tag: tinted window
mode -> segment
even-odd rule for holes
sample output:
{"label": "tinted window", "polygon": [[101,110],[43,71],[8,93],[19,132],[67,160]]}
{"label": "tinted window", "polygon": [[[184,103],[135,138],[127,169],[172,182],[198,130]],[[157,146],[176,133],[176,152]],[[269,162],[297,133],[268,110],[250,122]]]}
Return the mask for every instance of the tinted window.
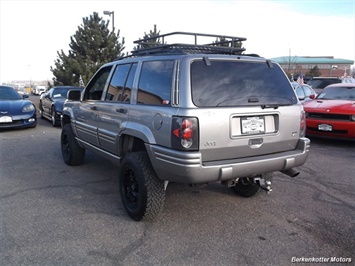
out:
{"label": "tinted window", "polygon": [[110,83],[105,99],[107,101],[121,101],[122,99],[122,95],[124,87],[129,71],[131,67],[131,64],[127,64],[125,65],[119,65],[117,66]]}
{"label": "tinted window", "polygon": [[336,83],[341,83],[341,80],[339,79],[311,79],[307,84],[313,88],[314,89],[322,89],[329,85]]}
{"label": "tinted window", "polygon": [[125,85],[122,97],[122,101],[125,102],[130,102],[131,94],[131,92],[133,84],[135,74],[137,66],[136,62],[135,64],[132,64],[131,69],[129,73],[129,75]]}
{"label": "tinted window", "polygon": [[67,94],[69,90],[73,90],[78,89],[76,90],[81,90],[81,88],[79,87],[69,87],[65,88],[61,87],[58,87],[54,88],[52,95],[53,98],[67,98]]}
{"label": "tinted window", "polygon": [[0,89],[0,99],[3,100],[19,100],[23,98],[16,92],[16,90],[10,87],[1,86]]}
{"label": "tinted window", "polygon": [[246,62],[224,61],[211,61],[210,65],[205,64],[203,60],[193,61],[191,68],[191,82],[193,101],[196,106],[204,107],[205,106],[223,106],[258,105],[266,105],[270,104],[285,105],[292,104],[297,102],[293,89],[288,80],[281,69],[276,64],[271,68],[265,63]]}
{"label": "tinted window", "polygon": [[100,69],[100,70],[89,83],[85,91],[84,99],[89,100],[100,100],[108,77],[112,67],[110,66],[111,67],[107,67]]}
{"label": "tinted window", "polygon": [[138,91],[138,103],[143,104],[150,104],[155,105],[170,104],[171,92],[172,81],[173,73],[174,61],[149,61],[143,63],[139,82]]}

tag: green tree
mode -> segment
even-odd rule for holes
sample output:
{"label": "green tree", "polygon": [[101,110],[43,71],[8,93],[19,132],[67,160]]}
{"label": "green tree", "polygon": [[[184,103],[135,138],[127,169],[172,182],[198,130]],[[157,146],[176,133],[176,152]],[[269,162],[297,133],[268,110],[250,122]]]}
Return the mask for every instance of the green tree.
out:
{"label": "green tree", "polygon": [[[154,29],[149,31],[148,35],[145,31],[144,34],[143,39],[139,39],[141,38],[138,39],[145,42],[143,43],[138,44],[132,49],[135,51],[141,49],[153,47],[159,44],[161,44],[161,42],[160,38],[154,38],[155,37],[160,35],[160,31],[157,31],[157,27],[158,26],[154,25]],[[148,38],[153,38],[145,41],[144,40]]]}
{"label": "green tree", "polygon": [[122,52],[124,49],[124,38],[122,38],[122,42],[119,42],[119,31],[116,33],[109,30],[108,27],[109,21],[105,22],[95,11],[90,17],[83,17],[83,24],[79,26],[75,34],[69,38],[71,41],[69,45],[70,49],[66,55],[63,50],[57,52],[57,58],[54,63],[54,67],[49,68],[54,75],[53,82],[54,85],[80,85],[82,83],[86,84],[97,70],[102,65],[124,55]]}
{"label": "green tree", "polygon": [[314,67],[304,75],[314,77],[318,76],[321,76],[321,73],[318,67],[319,66],[314,66]]}
{"label": "green tree", "polygon": [[232,38],[218,37],[215,42],[212,43],[216,46],[228,47],[235,48],[240,48],[241,50],[235,53],[238,54],[242,54],[245,49],[246,48],[242,47],[242,41]]}

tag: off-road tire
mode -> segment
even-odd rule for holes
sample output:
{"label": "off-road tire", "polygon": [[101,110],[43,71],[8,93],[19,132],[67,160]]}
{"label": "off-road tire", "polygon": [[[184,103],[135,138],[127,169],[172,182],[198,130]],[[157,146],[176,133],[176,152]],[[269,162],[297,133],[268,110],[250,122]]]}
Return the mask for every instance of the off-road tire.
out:
{"label": "off-road tire", "polygon": [[129,216],[135,221],[146,220],[152,220],[157,217],[164,207],[165,197],[164,182],[158,178],[151,164],[148,156],[146,152],[134,152],[126,154],[123,159],[120,170],[119,182],[119,186],[122,202]]}
{"label": "off-road tire", "polygon": [[75,138],[72,128],[70,124],[66,124],[62,129],[61,136],[61,146],[62,156],[65,163],[72,166],[75,165],[79,165],[83,163],[85,155],[85,151],[86,150],[81,147],[80,147]]}
{"label": "off-road tire", "polygon": [[256,183],[255,183],[253,179],[245,178],[241,178],[235,186],[231,187],[232,190],[237,194],[244,197],[251,197],[258,193],[259,189],[260,191],[260,186]]}

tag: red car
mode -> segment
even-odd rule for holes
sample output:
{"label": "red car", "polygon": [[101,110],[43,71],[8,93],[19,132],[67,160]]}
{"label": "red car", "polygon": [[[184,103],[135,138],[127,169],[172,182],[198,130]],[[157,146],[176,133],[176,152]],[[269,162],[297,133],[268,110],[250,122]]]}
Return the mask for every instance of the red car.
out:
{"label": "red car", "polygon": [[355,142],[355,83],[339,83],[327,86],[316,98],[303,104],[306,115],[306,135],[341,139],[354,140]]}

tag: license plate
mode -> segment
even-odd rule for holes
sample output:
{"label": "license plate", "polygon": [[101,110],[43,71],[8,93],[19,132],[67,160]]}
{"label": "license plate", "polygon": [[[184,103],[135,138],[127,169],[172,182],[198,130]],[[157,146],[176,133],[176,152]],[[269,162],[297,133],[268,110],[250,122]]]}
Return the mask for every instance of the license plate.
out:
{"label": "license plate", "polygon": [[244,117],[242,118],[241,119],[241,124],[242,134],[253,134],[264,133],[265,131],[265,122],[264,117]]}
{"label": "license plate", "polygon": [[0,123],[11,123],[12,121],[12,117],[8,116],[1,116],[0,119]]}
{"label": "license plate", "polygon": [[318,126],[318,130],[323,131],[332,131],[332,125],[326,124],[319,124]]}

